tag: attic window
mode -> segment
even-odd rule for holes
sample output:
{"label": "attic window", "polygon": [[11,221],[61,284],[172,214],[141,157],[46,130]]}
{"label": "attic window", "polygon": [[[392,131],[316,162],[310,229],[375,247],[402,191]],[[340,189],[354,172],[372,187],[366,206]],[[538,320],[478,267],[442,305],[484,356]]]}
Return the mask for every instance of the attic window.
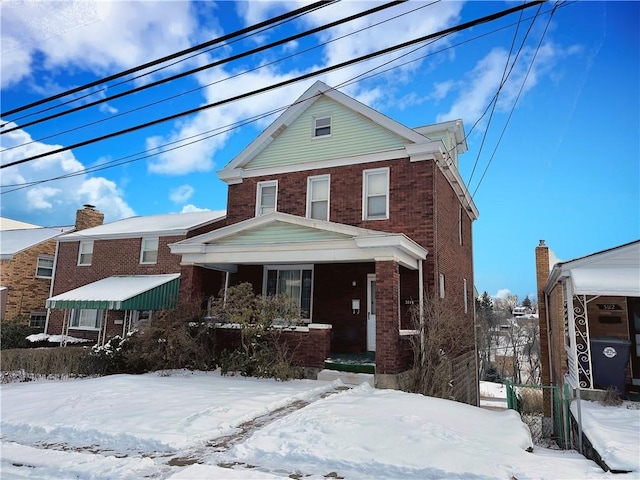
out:
{"label": "attic window", "polygon": [[314,118],[314,130],[313,134],[314,138],[331,136],[331,116],[323,117]]}

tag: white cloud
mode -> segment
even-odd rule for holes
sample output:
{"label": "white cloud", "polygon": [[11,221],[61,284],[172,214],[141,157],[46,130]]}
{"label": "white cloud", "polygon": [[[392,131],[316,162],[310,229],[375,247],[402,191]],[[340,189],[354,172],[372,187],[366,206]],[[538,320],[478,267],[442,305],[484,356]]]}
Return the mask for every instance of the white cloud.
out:
{"label": "white cloud", "polygon": [[[14,187],[8,185],[37,181],[80,171],[85,168],[69,150],[34,161],[2,169],[2,201],[0,207],[1,215],[11,218],[36,219],[33,223],[44,225],[55,225],[72,224],[76,209],[85,204],[92,204],[105,214],[105,221],[111,221],[131,216],[136,214],[123,198],[123,193],[114,182],[102,177],[89,177],[83,174],[76,176],[10,192]],[[20,159],[59,148],[59,145],[50,145],[39,142],[33,142],[30,135],[24,131],[20,129],[3,135],[3,148],[2,153],[3,165]],[[10,148],[29,142],[33,143],[17,148]],[[10,122],[9,126],[16,126]]]}
{"label": "white cloud", "polygon": [[500,289],[493,297],[493,298],[500,299],[505,299],[513,294],[512,293],[509,289]]}
{"label": "white cloud", "polygon": [[192,204],[188,204],[184,206],[180,212],[181,213],[188,213],[204,211],[209,211],[209,209],[205,208],[199,208]]}
{"label": "white cloud", "polygon": [[[134,66],[188,47],[193,37],[199,36],[196,16],[190,2],[138,1],[117,2],[68,0],[64,2],[52,1],[2,1],[1,42],[3,46],[1,64],[3,88],[16,83],[30,76],[33,58],[38,54],[42,55],[46,69],[51,70],[73,66],[99,75]],[[37,82],[47,81],[46,77],[40,75]]]}
{"label": "white cloud", "polygon": [[[473,69],[466,74],[466,80],[454,83],[450,81],[444,83],[449,86],[447,93],[456,92],[457,96],[448,112],[438,115],[437,122],[461,118],[470,126],[478,120],[495,94],[501,81],[508,55],[507,51],[502,48],[494,48],[487,55],[477,62]],[[528,47],[523,48],[515,66],[500,93],[496,111],[503,112],[510,111],[520,93],[520,102],[528,91],[537,85],[543,77],[551,75],[559,61],[569,55],[576,54],[580,50],[572,47],[564,50],[551,42],[546,42],[536,53],[534,48]],[[482,126],[488,118],[488,114],[480,124]],[[529,68],[535,57],[535,61],[529,72]]]}
{"label": "white cloud", "polygon": [[187,184],[185,184],[171,190],[170,195],[170,200],[175,203],[183,203],[190,199],[194,192],[194,188]]}

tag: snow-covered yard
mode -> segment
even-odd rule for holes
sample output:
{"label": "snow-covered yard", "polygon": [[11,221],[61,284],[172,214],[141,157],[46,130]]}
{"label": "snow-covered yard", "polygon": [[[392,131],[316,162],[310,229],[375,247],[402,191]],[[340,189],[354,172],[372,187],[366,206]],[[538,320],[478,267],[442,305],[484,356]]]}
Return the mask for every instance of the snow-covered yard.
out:
{"label": "snow-covered yard", "polygon": [[[1,386],[1,479],[39,478],[74,479],[118,479],[159,478],[183,479],[356,478],[408,478],[539,479],[612,478],[596,465],[575,452],[565,452],[532,447],[528,430],[513,411],[496,412],[444,400],[389,390],[376,390],[365,384],[349,389],[340,383],[305,380],[286,382],[221,376],[217,373],[177,372],[169,374],[119,375],[93,379],[20,383]],[[638,471],[621,477],[638,478]]]}

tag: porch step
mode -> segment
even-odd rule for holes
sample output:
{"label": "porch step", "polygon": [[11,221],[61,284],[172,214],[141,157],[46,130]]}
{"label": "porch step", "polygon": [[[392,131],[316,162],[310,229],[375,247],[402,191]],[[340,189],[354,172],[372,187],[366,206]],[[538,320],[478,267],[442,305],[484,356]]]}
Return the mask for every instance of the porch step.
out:
{"label": "porch step", "polygon": [[342,381],[342,383],[349,385],[359,385],[365,382],[369,383],[373,388],[375,385],[374,374],[349,372],[327,369],[322,369],[317,376],[317,380],[328,381],[334,381],[338,379]]}

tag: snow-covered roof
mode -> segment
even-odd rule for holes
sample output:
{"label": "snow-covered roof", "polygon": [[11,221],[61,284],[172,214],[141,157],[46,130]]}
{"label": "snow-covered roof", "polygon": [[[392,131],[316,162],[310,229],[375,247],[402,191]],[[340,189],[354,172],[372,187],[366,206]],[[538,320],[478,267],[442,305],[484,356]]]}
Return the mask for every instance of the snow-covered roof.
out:
{"label": "snow-covered roof", "polygon": [[132,238],[148,235],[164,236],[173,235],[185,235],[188,231],[224,218],[226,211],[205,211],[197,212],[132,217],[71,233],[60,237],[58,241],[65,242],[86,239]]}
{"label": "snow-covered roof", "polygon": [[0,231],[9,230],[21,229],[42,228],[38,225],[32,224],[4,217],[0,217]]}
{"label": "snow-covered roof", "polygon": [[640,297],[640,240],[599,252],[555,265],[545,286],[545,292],[549,293],[561,278],[571,278],[574,293],[579,294],[623,296]]}
{"label": "snow-covered roof", "polygon": [[64,226],[62,227],[49,227],[31,228],[15,230],[4,230],[0,231],[0,259],[10,259],[18,253],[69,231],[75,227],[71,226]]}
{"label": "snow-covered roof", "polygon": [[[147,275],[114,276],[103,279],[60,294],[47,299],[46,308],[58,308],[62,309],[81,308],[119,310],[155,310],[175,302],[177,298],[178,281],[180,273],[173,274]],[[158,287],[167,286],[171,287],[162,289]]]}

